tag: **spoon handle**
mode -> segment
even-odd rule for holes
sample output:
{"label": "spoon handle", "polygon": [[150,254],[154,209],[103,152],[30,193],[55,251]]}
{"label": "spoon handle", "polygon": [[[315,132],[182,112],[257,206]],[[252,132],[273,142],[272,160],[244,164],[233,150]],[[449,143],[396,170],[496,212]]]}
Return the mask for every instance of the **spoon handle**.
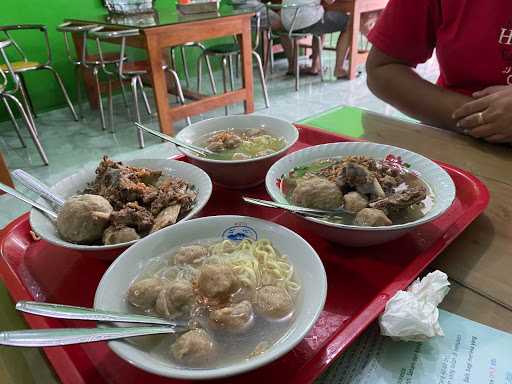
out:
{"label": "spoon handle", "polygon": [[55,194],[51,192],[48,186],[30,174],[20,169],[17,169],[12,172],[12,174],[19,182],[32,191],[44,198],[57,207],[60,208],[64,205],[64,199]]}
{"label": "spoon handle", "polygon": [[0,345],[18,346],[25,347],[41,347],[58,346],[102,341],[157,334],[176,333],[175,329],[171,327],[121,327],[117,328],[67,328],[40,330],[30,330],[10,331],[0,332]]}
{"label": "spoon handle", "polygon": [[177,323],[168,321],[157,317],[151,316],[132,314],[127,314],[89,308],[57,304],[36,302],[32,301],[21,301],[16,304],[16,309],[22,312],[54,318],[98,321],[120,322],[137,323],[152,324],[172,326],[178,326],[183,325]]}
{"label": "spoon handle", "polygon": [[36,202],[12,188],[0,182],[0,189],[14,197],[26,203],[43,212],[55,220],[57,219],[57,214],[50,209]]}
{"label": "spoon handle", "polygon": [[135,122],[135,125],[139,128],[151,134],[176,145],[187,149],[191,151],[199,154],[205,156],[212,153],[211,152],[195,146],[188,144],[176,139],[173,137],[156,131],[148,128],[143,125],[139,123]]}
{"label": "spoon handle", "polygon": [[242,197],[244,201],[251,204],[263,206],[273,208],[278,208],[287,210],[296,213],[308,215],[324,215],[338,216],[344,214],[350,213],[340,208],[336,210],[326,210],[309,208],[296,206],[288,204],[280,203],[268,200],[257,199],[248,197]]}

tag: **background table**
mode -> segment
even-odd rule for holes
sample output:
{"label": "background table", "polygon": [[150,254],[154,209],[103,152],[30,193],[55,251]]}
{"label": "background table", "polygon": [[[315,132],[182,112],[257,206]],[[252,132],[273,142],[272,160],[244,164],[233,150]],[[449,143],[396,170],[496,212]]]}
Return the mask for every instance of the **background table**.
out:
{"label": "background table", "polygon": [[[157,16],[153,17],[151,23],[137,24],[136,19],[124,18],[114,18],[106,15],[88,19],[70,18],[68,20],[76,23],[104,25],[107,29],[132,28],[139,28],[142,33],[141,38],[129,39],[128,44],[135,47],[142,48],[147,51],[150,70],[150,78],[154,93],[157,107],[160,130],[168,134],[174,134],[173,121],[199,114],[234,103],[243,102],[245,113],[254,113],[252,58],[252,45],[251,18],[255,15],[252,10],[234,10],[230,5],[223,5],[217,13],[208,13],[192,15],[183,15],[174,9],[167,8],[155,11]],[[170,108],[168,97],[168,86],[165,72],[162,67],[162,56],[167,63],[168,48],[181,45],[189,42],[198,42],[227,36],[237,36],[241,51],[242,85],[240,89],[232,90],[218,95],[208,96],[197,94],[193,95],[194,100],[183,105]],[[87,79],[86,86],[90,99],[94,100],[92,79]],[[80,56],[81,48],[80,39],[75,39],[76,52]]]}

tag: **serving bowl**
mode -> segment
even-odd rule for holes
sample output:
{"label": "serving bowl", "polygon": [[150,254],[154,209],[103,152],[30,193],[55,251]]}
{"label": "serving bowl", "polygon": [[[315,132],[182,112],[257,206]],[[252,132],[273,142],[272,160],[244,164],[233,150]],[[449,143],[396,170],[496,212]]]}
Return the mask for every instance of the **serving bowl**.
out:
{"label": "serving bowl", "polygon": [[209,119],[198,122],[186,127],[177,134],[176,138],[189,144],[194,144],[201,136],[218,131],[232,128],[237,129],[263,128],[278,137],[283,137],[286,142],[285,148],[271,154],[251,159],[241,160],[223,160],[207,159],[182,148],[177,148],[190,159],[188,160],[207,172],[215,183],[230,188],[236,189],[249,188],[262,183],[269,168],[275,161],[284,156],[289,149],[298,139],[298,130],[290,123],[283,120],[271,117],[254,115],[230,116]]}
{"label": "serving bowl", "polygon": [[351,142],[349,143],[333,143],[314,146],[291,153],[274,164],[269,170],[266,177],[266,189],[273,200],[282,203],[288,202],[281,190],[279,184],[279,180],[295,168],[309,164],[317,160],[331,158],[340,158],[348,156],[366,156],[378,160],[383,160],[389,155],[401,158],[403,162],[410,165],[410,170],[416,172],[423,182],[429,186],[434,196],[434,206],[420,219],[402,224],[378,227],[359,226],[333,223],[318,218],[302,217],[304,224],[319,235],[329,240],[343,245],[360,247],[384,243],[395,239],[418,227],[431,221],[444,213],[451,205],[455,197],[455,186],[449,175],[436,163],[421,155],[398,147],[368,142]]}
{"label": "serving bowl", "polygon": [[[149,168],[155,170],[162,170],[164,175],[170,175],[179,177],[189,182],[194,185],[198,193],[196,202],[193,208],[179,221],[185,221],[196,216],[207,203],[212,192],[212,184],[210,178],[205,172],[193,165],[180,161],[164,159],[137,159],[123,162],[123,164],[132,166]],[[109,245],[91,245],[77,244],[65,241],[60,236],[54,223],[46,215],[35,209],[30,210],[30,224],[34,232],[40,237],[52,244],[63,247],[83,251],[101,251],[112,250],[120,248],[125,248],[139,240]],[[59,195],[65,199],[83,191],[87,186],[87,184],[93,181],[95,177],[95,168],[89,168],[81,171],[63,179],[51,187],[51,191]],[[41,198],[36,201],[42,204],[48,206],[50,205],[43,199]]]}
{"label": "serving bowl", "polygon": [[303,339],[316,321],[324,306],[327,289],[326,275],[322,262],[313,248],[302,238],[292,231],[278,224],[246,216],[211,216],[183,222],[161,230],[141,240],[118,257],[105,273],[100,282],[95,295],[94,308],[127,312],[131,309],[125,299],[126,293],[131,283],[140,273],[148,260],[177,246],[191,243],[203,239],[269,239],[280,252],[287,255],[302,286],[294,319],[289,330],[265,352],[250,359],[242,359],[234,364],[218,368],[190,369],[175,365],[168,356],[153,354],[132,343],[121,341],[110,341],[109,346],[119,356],[139,368],[161,376],[184,379],[210,379],[230,376],[251,370],[272,362],[292,349]]}

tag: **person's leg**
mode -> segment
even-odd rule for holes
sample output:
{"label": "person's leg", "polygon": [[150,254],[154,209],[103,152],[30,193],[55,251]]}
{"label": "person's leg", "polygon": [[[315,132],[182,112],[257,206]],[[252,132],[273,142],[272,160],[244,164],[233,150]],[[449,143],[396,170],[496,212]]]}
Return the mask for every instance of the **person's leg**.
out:
{"label": "person's leg", "polygon": [[338,38],[336,49],[336,59],[334,71],[334,74],[338,79],[347,77],[348,73],[343,69],[343,65],[348,52],[349,47],[351,39],[349,28],[343,32],[341,32]]}
{"label": "person's leg", "polygon": [[[285,35],[280,35],[280,42],[282,46],[288,61],[288,73],[294,74],[294,67],[293,48],[291,39]],[[273,14],[277,16],[271,17],[273,16],[271,13],[270,21],[271,27],[273,31],[283,31],[284,29],[279,15]],[[272,47],[268,48],[272,50]]]}

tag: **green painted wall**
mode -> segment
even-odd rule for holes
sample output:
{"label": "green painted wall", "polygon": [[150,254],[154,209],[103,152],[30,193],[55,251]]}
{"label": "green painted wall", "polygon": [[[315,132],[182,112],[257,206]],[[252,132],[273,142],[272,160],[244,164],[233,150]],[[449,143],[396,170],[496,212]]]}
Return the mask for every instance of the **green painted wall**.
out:
{"label": "green painted wall", "polygon": [[[91,16],[104,15],[106,11],[102,4],[101,0],[0,0],[0,25],[13,24],[25,24],[34,23],[47,25],[51,44],[54,66],[61,75],[71,97],[75,100],[75,86],[72,65],[67,61],[62,34],[56,31],[56,26],[63,22],[64,18],[79,18],[86,19]],[[62,95],[50,73],[45,70],[38,73],[31,73],[26,76],[27,85],[37,112],[44,111],[61,107],[64,103]],[[44,60],[46,55],[44,41],[36,39],[37,34],[27,33],[25,36],[23,32],[13,36],[28,54],[30,60]],[[195,66],[197,53],[190,49],[187,53],[192,72],[191,74],[195,73]],[[175,0],[157,0],[157,8],[168,7],[174,7]],[[0,111],[0,121],[7,118],[5,110],[1,106]],[[178,70],[181,79],[185,78],[181,73],[180,60],[178,60]],[[0,38],[4,38],[3,33]]]}

